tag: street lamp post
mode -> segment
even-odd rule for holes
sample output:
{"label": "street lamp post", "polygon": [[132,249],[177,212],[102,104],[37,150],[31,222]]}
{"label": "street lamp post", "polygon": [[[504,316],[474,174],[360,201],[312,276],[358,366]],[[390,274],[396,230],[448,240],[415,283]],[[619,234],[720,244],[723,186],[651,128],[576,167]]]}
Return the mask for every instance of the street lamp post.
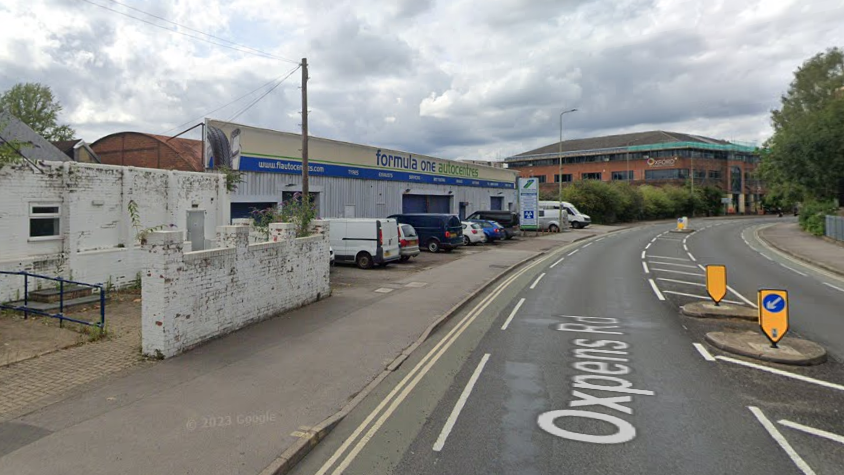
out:
{"label": "street lamp post", "polygon": [[562,171],[563,171],[562,138],[562,119],[564,114],[575,112],[579,109],[576,108],[560,112],[560,127],[559,150],[559,160],[558,183],[559,216],[558,221],[559,231],[562,232],[563,220],[562,191],[563,176]]}

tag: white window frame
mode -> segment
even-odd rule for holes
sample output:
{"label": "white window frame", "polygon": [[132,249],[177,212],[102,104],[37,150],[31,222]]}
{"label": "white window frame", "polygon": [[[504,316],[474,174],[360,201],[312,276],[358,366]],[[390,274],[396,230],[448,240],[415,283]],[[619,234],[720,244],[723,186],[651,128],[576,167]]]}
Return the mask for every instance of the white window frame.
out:
{"label": "white window frame", "polygon": [[[28,231],[28,241],[45,241],[58,240],[62,239],[61,232],[61,203],[51,202],[29,202]],[[59,221],[57,232],[58,234],[47,236],[30,236],[32,219],[58,219]],[[37,207],[57,207],[57,213],[36,213],[33,209]]]}

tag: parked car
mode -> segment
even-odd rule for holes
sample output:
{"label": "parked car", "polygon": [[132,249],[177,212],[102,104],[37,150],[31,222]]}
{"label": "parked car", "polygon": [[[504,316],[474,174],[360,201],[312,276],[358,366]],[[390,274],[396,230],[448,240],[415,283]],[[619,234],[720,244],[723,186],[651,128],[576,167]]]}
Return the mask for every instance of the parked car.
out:
{"label": "parked car", "polygon": [[543,209],[546,210],[545,216],[552,214],[547,211],[549,210],[559,210],[561,203],[565,213],[568,215],[568,220],[571,226],[576,229],[584,228],[590,224],[591,224],[591,216],[582,213],[572,204],[568,202],[550,201],[538,201],[539,209]]}
{"label": "parked car", "polygon": [[505,230],[505,235],[504,239],[510,239],[519,233],[520,229],[520,225],[519,214],[511,211],[495,210],[480,210],[472,213],[467,219],[467,221],[484,220],[494,221],[501,225]]}
{"label": "parked car", "polygon": [[463,234],[463,241],[464,245],[474,245],[474,244],[486,242],[486,236],[480,224],[473,222],[466,222],[462,222]]}
{"label": "parked car", "polygon": [[412,213],[408,214],[395,214],[388,217],[394,219],[403,224],[410,224],[418,234],[420,246],[430,252],[436,252],[442,249],[450,251],[463,244],[462,235],[462,227],[458,217],[450,214],[424,213]]}
{"label": "parked car", "polygon": [[420,254],[419,241],[418,236],[414,228],[408,224],[398,224],[400,244],[400,248],[401,262],[407,262],[410,258],[418,256]]}
{"label": "parked car", "polygon": [[369,269],[375,264],[384,266],[400,259],[398,222],[394,219],[354,218],[338,218],[329,220],[330,224],[329,233],[331,247],[334,251],[336,262],[352,262],[362,269]]}
{"label": "parked car", "polygon": [[330,261],[329,262],[330,266],[334,266],[335,262],[335,257],[334,252],[332,247],[330,245],[329,250],[329,257]]}
{"label": "parked car", "polygon": [[476,223],[481,226],[486,238],[486,241],[493,243],[498,240],[504,240],[506,235],[505,228],[495,221],[483,220],[473,220],[472,222]]}

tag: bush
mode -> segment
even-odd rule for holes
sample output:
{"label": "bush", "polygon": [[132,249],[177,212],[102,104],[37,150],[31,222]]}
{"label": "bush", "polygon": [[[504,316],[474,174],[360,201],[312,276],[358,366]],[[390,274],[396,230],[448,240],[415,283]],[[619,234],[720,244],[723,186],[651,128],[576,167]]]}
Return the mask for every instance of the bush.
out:
{"label": "bush", "polygon": [[639,191],[642,195],[643,201],[643,219],[660,219],[674,217],[674,206],[670,201],[666,193],[663,189],[649,185],[643,185],[639,187]]}
{"label": "bush", "polygon": [[802,229],[816,236],[823,236],[825,233],[825,215],[834,215],[837,211],[837,207],[833,201],[824,202],[814,201],[807,201],[802,206],[799,217],[799,223]]}

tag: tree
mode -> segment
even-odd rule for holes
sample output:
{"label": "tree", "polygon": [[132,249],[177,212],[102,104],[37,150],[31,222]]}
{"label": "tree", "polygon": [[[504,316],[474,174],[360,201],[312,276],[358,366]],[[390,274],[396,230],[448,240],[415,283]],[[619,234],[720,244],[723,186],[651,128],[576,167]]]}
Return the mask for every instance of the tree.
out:
{"label": "tree", "polygon": [[809,59],[795,72],[794,79],[787,92],[781,99],[782,108],[772,111],[771,119],[775,134],[766,143],[767,152],[763,156],[761,170],[771,192],[784,197],[793,198],[801,193],[804,199],[825,201],[833,199],[842,193],[844,185],[844,51],[838,48],[832,48]]}
{"label": "tree", "polygon": [[76,132],[69,125],[58,125],[58,115],[62,108],[60,104],[54,97],[50,88],[39,83],[18,83],[0,96],[0,109],[7,111],[25,123],[36,132],[51,141],[64,140],[71,140]]}

